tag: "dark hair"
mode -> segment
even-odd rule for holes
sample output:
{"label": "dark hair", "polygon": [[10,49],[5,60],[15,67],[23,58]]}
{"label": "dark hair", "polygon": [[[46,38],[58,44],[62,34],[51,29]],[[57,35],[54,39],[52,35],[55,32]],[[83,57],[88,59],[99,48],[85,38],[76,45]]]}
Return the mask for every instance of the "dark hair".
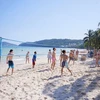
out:
{"label": "dark hair", "polygon": [[62,50],[62,53],[65,53],[66,51],[67,50]]}
{"label": "dark hair", "polygon": [[53,48],[54,51],[56,48]]}
{"label": "dark hair", "polygon": [[10,54],[13,50],[14,49],[10,49],[9,53],[10,51]]}
{"label": "dark hair", "polygon": [[48,50],[51,51],[51,49]]}
{"label": "dark hair", "polygon": [[36,54],[38,52],[35,51],[34,53]]}

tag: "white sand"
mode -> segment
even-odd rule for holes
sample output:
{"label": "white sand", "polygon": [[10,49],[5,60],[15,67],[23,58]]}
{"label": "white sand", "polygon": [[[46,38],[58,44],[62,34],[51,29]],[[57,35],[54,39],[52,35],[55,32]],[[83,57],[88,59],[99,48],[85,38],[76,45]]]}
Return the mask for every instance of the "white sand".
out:
{"label": "white sand", "polygon": [[[60,77],[60,71],[61,67],[59,65],[59,60],[57,60],[57,63],[54,71],[51,72],[50,69],[50,64],[47,64],[47,59],[46,57],[42,57],[44,58],[37,59],[36,65],[34,69],[31,68],[31,63],[29,64],[25,64],[24,61],[19,61],[15,62],[15,70],[13,75],[5,76],[4,77],[5,72],[6,74],[7,64],[1,63],[0,66],[0,100],[100,100],[100,67],[94,67],[93,64],[94,66],[93,60],[89,59],[88,60],[84,62],[78,61],[75,62],[75,65],[70,64],[69,67],[72,71],[73,73],[72,77],[66,68],[64,70],[64,76],[62,77]],[[58,57],[57,59],[59,59]],[[10,72],[9,73],[10,75]]]}

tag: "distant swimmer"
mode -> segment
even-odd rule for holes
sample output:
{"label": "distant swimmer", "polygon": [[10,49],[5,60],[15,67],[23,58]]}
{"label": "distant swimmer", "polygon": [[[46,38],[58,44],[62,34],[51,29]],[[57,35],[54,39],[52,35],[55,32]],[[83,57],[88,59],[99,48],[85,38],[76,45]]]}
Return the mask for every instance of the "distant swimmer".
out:
{"label": "distant swimmer", "polygon": [[26,54],[26,63],[29,63],[29,50]]}
{"label": "distant swimmer", "polygon": [[51,69],[53,69],[53,71],[56,63],[56,51],[55,53],[56,49],[57,48],[53,48],[52,56],[52,60]]}
{"label": "distant swimmer", "polygon": [[34,68],[37,56],[36,54],[38,53],[35,51],[32,59],[32,67]]}
{"label": "distant swimmer", "polygon": [[51,63],[52,55],[50,48],[49,51],[47,55],[48,61],[48,63]]}
{"label": "distant swimmer", "polygon": [[12,69],[12,73],[10,74],[13,74],[14,70],[14,69],[13,56],[13,50],[11,49],[8,54],[6,60],[7,65],[8,63],[8,68],[6,74],[7,76],[8,74],[8,72],[11,67]]}
{"label": "distant swimmer", "polygon": [[62,53],[61,57],[61,61],[62,63],[61,68],[62,66],[61,71],[61,77],[63,74],[63,68],[66,67],[71,74],[72,76],[72,73],[68,66],[68,61],[67,63],[68,57],[66,54],[66,51],[64,50],[62,50],[63,55]]}

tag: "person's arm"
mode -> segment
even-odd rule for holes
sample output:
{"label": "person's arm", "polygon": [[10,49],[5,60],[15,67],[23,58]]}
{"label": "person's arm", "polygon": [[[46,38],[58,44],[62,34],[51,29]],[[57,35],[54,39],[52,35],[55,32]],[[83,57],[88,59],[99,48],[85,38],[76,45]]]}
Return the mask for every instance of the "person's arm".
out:
{"label": "person's arm", "polygon": [[8,63],[8,54],[6,58],[6,63]]}
{"label": "person's arm", "polygon": [[68,60],[68,56],[66,54],[66,60]]}
{"label": "person's arm", "polygon": [[61,54],[60,62],[62,62],[62,56]]}

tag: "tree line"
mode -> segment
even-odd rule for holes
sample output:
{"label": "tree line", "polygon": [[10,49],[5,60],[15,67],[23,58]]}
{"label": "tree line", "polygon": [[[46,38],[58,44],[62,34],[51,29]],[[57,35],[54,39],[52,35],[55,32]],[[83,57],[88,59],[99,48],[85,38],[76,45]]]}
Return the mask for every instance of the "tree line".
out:
{"label": "tree line", "polygon": [[93,30],[89,29],[87,33],[84,34],[86,35],[83,39],[84,43],[84,47],[88,49],[88,50],[95,49],[100,49],[100,30],[99,25],[100,27],[100,21],[98,24],[98,28],[95,30]]}

